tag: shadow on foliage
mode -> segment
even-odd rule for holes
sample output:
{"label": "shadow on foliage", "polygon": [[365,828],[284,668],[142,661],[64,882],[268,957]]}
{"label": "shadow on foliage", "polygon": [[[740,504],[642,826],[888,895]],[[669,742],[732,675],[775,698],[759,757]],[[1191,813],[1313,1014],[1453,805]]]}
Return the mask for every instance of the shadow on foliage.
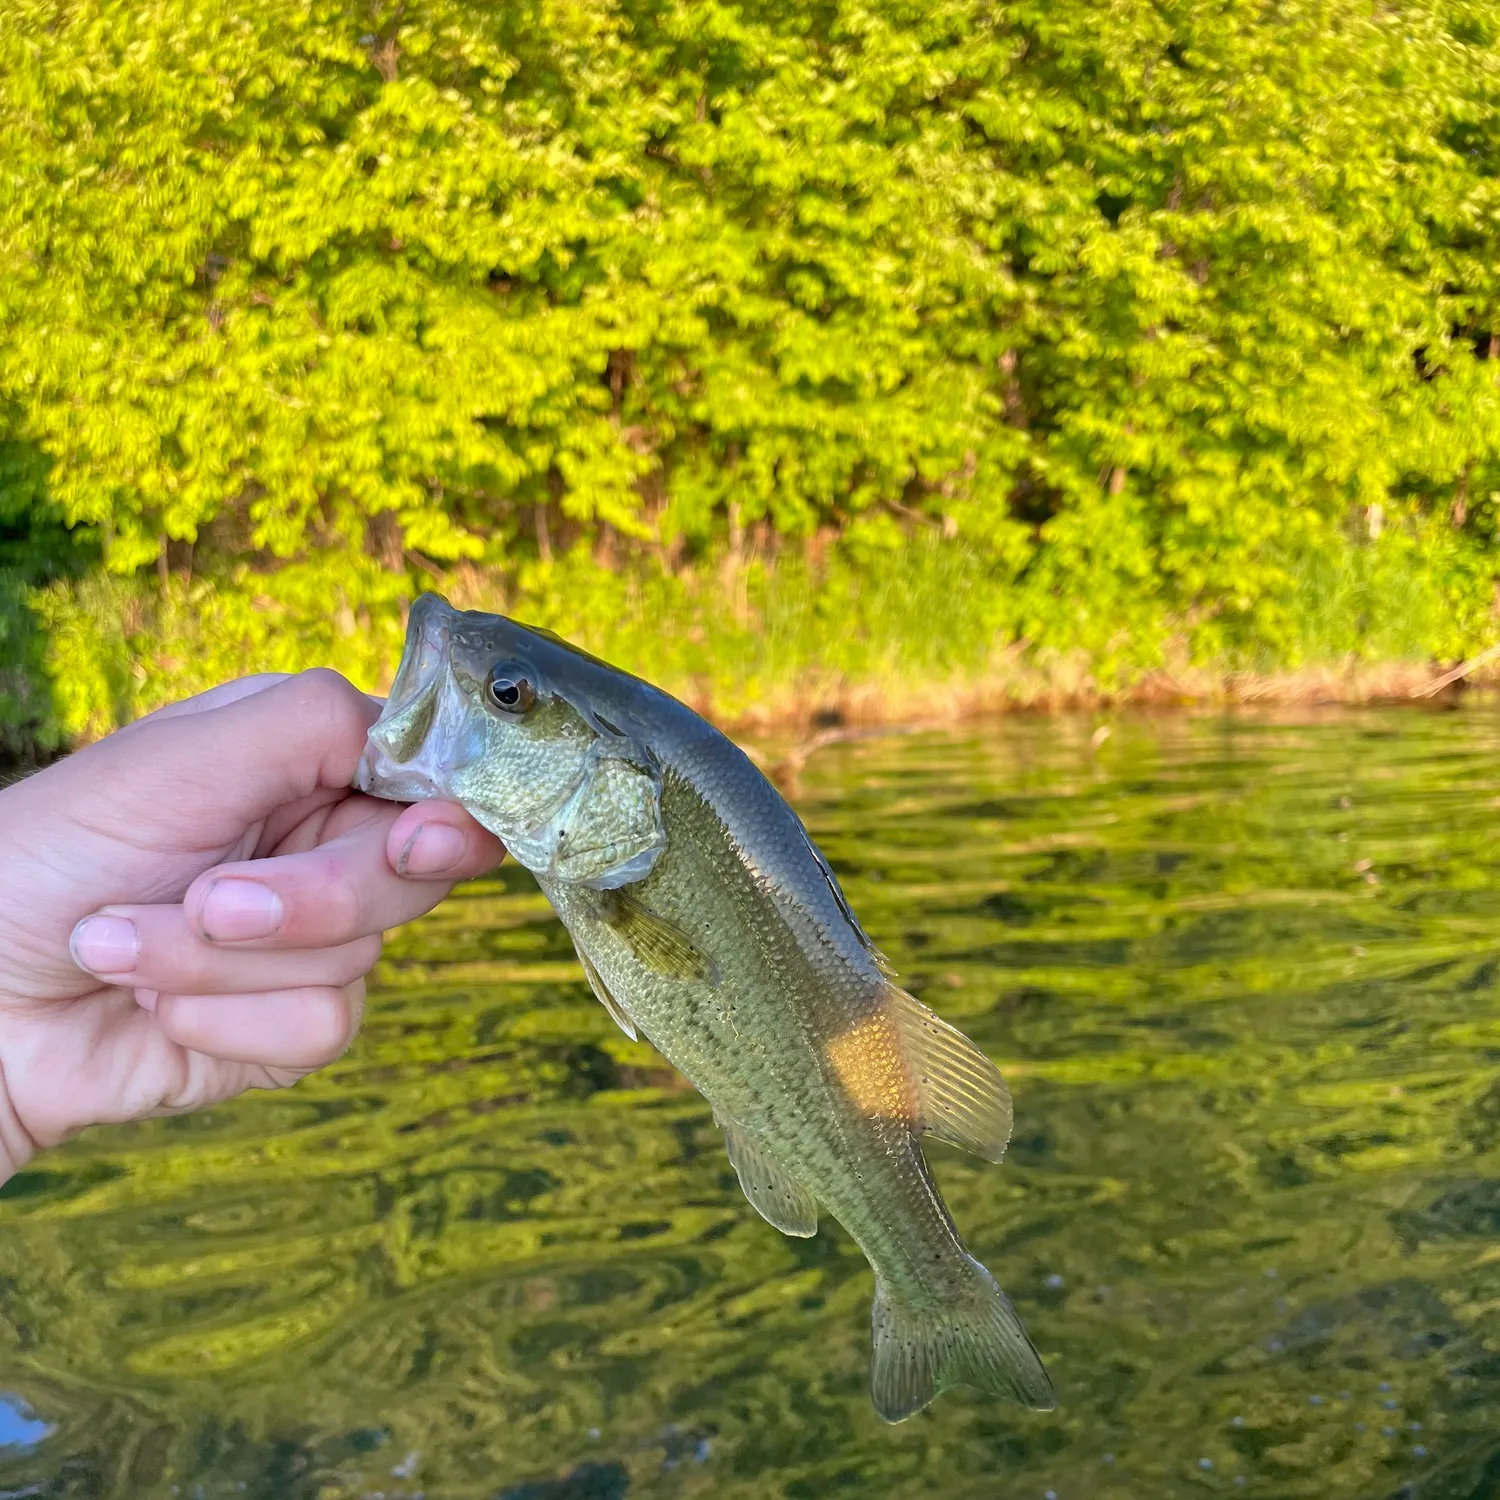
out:
{"label": "shadow on foliage", "polygon": [[8,438],[4,411],[0,411],[0,768],[33,765],[60,749],[61,737],[50,682],[45,670],[46,634],[31,606],[32,590],[56,579],[77,575],[91,560],[92,547],[67,529],[47,496],[48,459],[37,445]]}

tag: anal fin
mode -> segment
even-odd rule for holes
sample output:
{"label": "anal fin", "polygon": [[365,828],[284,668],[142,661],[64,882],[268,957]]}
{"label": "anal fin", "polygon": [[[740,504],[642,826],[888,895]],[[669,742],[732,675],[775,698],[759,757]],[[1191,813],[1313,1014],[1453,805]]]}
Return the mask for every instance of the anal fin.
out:
{"label": "anal fin", "polygon": [[927,1133],[997,1163],[1002,1160],[1012,1131],[1012,1107],[1009,1091],[994,1064],[969,1038],[894,984],[887,991],[891,1015],[898,1030],[903,1055],[910,1070],[918,1101],[920,1127]]}
{"label": "anal fin", "polygon": [[811,1237],[817,1233],[818,1206],[815,1198],[763,1145],[752,1133],[733,1123],[721,1121],[725,1134],[726,1151],[748,1200],[761,1216],[783,1233],[797,1237]]}
{"label": "anal fin", "polygon": [[621,1030],[633,1041],[638,1039],[635,1024],[623,1006],[616,1000],[591,962],[580,950],[576,953],[592,991]]}

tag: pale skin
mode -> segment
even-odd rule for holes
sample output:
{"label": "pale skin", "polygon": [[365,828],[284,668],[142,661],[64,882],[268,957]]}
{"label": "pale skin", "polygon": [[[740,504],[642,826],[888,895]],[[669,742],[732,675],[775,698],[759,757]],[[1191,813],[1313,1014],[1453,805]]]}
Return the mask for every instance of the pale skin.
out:
{"label": "pale skin", "polygon": [[9,856],[0,869],[0,1183],[37,1153],[89,1127],[202,1108],[252,1089],[283,1088],[341,1055],[359,1028],[366,977],[381,953],[382,933],[431,910],[456,883],[495,866],[503,847],[455,804],[429,801],[408,808],[353,793],[350,782],[379,705],[332,671],[249,677],[165,708],[0,792],[0,824]]}

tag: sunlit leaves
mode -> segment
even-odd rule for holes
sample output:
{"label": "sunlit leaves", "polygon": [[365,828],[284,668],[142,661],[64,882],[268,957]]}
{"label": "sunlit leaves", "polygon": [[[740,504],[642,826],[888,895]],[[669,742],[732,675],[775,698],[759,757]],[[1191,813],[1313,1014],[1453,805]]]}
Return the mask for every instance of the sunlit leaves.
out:
{"label": "sunlit leaves", "polygon": [[475,8],[450,0],[371,8],[325,0],[199,8],[183,0],[14,0],[0,40],[0,390],[16,406],[15,434],[49,456],[49,499],[127,574],[194,540],[202,568],[254,548],[261,564],[365,547],[377,517],[388,567],[531,557],[537,506],[584,544],[600,529],[698,545],[762,520],[784,536],[845,529],[860,515],[938,524],[989,553],[1045,645],[1110,639],[1189,620],[1205,652],[1284,655],[1286,580],[1308,557],[1398,531],[1415,566],[1444,564],[1453,613],[1485,635],[1500,476],[1499,39],[1474,1],[1287,0],[1269,25],[1259,4],[1114,0],[719,4],[629,0]]}

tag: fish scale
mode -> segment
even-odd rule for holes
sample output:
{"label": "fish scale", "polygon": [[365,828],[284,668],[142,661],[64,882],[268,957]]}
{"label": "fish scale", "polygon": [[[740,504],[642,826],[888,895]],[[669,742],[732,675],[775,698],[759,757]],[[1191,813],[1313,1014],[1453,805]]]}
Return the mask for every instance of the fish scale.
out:
{"label": "fish scale", "polygon": [[431,594],[413,605],[401,668],[360,767],[359,786],[403,801],[438,795],[459,800],[528,866],[572,937],[592,986],[623,1028],[644,1035],[712,1104],[746,1197],[769,1222],[795,1236],[815,1233],[820,1205],[848,1229],[874,1268],[872,1398],[882,1418],[901,1421],[950,1384],[971,1383],[1041,1408],[1053,1404],[1051,1384],[1012,1307],[986,1269],[965,1250],[919,1149],[924,1131],[999,1161],[1010,1133],[1010,1098],[992,1063],[966,1038],[896,986],[794,811],[741,751],[693,712],[657,689],[555,639],[498,616],[458,611]]}

